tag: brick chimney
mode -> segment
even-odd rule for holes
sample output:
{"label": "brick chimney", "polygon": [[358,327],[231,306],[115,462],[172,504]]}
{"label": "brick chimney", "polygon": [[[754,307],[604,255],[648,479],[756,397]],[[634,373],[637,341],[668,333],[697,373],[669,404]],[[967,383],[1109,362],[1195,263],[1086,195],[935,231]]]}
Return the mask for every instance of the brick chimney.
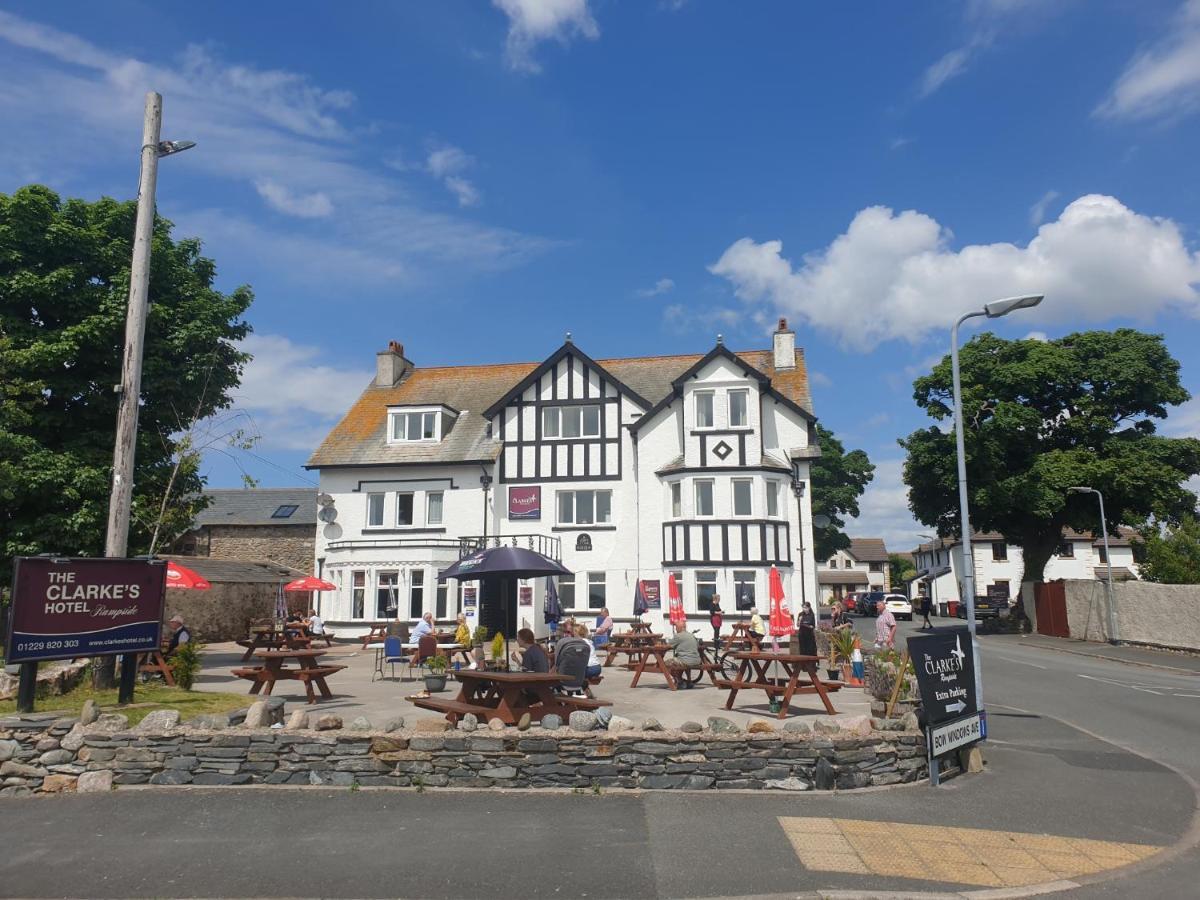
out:
{"label": "brick chimney", "polygon": [[413,367],[411,362],[404,355],[404,346],[396,341],[390,341],[386,350],[377,353],[377,370],[375,385],[379,387],[391,387],[396,385]]}
{"label": "brick chimney", "polygon": [[795,332],[789,329],[786,317],[779,317],[778,326],[773,336],[774,362],[775,371],[795,369]]}

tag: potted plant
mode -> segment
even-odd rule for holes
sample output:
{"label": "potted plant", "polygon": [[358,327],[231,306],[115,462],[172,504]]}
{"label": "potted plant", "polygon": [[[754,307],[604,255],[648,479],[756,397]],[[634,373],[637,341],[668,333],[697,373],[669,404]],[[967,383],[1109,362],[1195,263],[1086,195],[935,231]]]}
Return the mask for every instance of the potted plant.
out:
{"label": "potted plant", "polygon": [[431,693],[444,691],[446,686],[448,661],[444,655],[435,655],[425,661],[424,665],[427,670],[424,679],[426,690]]}
{"label": "potted plant", "polygon": [[830,639],[831,647],[831,666],[840,668],[841,680],[848,684],[850,683],[851,660],[858,643],[857,635],[850,629],[839,629],[832,634]]}
{"label": "potted plant", "polygon": [[481,647],[488,637],[488,632],[485,626],[480,625],[475,627],[472,633],[472,645],[475,647]]}
{"label": "potted plant", "polygon": [[491,649],[492,663],[497,670],[502,670],[506,668],[506,643],[504,635],[498,630],[491,641]]}

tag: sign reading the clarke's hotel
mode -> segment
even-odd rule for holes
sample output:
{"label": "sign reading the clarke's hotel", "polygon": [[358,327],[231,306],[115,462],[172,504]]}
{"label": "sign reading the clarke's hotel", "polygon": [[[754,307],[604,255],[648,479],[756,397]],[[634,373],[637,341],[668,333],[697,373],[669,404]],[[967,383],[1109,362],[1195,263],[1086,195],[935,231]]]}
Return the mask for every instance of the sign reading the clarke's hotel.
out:
{"label": "sign reading the clarke's hotel", "polygon": [[14,663],[151,651],[159,648],[167,565],[161,561],[116,559],[59,559],[26,557],[15,559],[14,589],[7,648],[7,661]]}

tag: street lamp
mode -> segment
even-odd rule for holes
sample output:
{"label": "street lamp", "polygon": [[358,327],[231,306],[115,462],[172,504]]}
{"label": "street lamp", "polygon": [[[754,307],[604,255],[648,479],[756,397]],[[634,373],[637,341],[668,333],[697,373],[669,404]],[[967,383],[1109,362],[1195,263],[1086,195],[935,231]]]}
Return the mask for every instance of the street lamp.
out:
{"label": "street lamp", "polygon": [[959,325],[971,318],[978,317],[998,318],[1015,310],[1037,306],[1043,300],[1043,295],[1027,295],[994,301],[985,305],[983,309],[964,314],[953,324],[951,354],[958,479],[961,525],[961,547],[963,566],[963,591],[965,598],[967,623],[973,647],[977,709],[983,710],[981,666],[975,618],[975,591],[974,560],[970,542],[971,536],[968,507],[968,499],[958,346]]}
{"label": "street lamp", "polygon": [[1112,576],[1112,562],[1110,553],[1104,507],[1103,494],[1097,489],[1084,486],[1074,486],[1067,488],[1070,493],[1094,493],[1099,501],[1100,518],[1102,527],[1103,543],[1105,553],[1106,585],[1108,608],[1109,632],[1109,643],[1115,645],[1120,643],[1117,637]]}
{"label": "street lamp", "polygon": [[[143,345],[148,308],[148,288],[155,208],[155,194],[158,159],[193,147],[196,143],[189,141],[160,141],[162,98],[158,93],[150,92],[146,95],[138,203],[134,239],[121,382],[116,388],[119,400],[114,450],[112,483],[106,533],[105,556],[122,557],[127,555],[143,356]],[[137,655],[125,654],[122,658],[122,675],[118,698],[120,703],[132,702]],[[104,686],[111,684],[113,657],[107,657],[105,663],[97,668],[99,682]]]}

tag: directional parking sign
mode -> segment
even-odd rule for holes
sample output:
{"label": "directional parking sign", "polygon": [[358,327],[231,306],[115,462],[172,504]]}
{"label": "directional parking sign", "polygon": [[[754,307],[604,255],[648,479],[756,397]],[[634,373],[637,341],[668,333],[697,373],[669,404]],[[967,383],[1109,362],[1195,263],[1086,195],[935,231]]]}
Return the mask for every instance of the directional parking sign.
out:
{"label": "directional parking sign", "polygon": [[938,628],[935,632],[907,638],[909,654],[914,668],[928,725],[932,726],[977,714],[973,653],[969,630],[965,627]]}

